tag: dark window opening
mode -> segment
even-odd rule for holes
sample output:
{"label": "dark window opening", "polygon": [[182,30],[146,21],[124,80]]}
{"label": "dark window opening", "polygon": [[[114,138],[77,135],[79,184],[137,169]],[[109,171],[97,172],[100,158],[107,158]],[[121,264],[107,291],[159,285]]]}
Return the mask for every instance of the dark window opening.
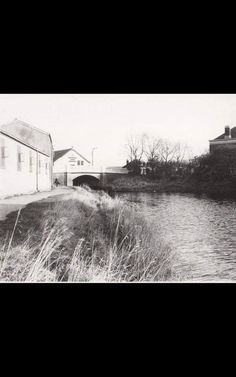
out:
{"label": "dark window opening", "polygon": [[5,168],[5,164],[6,152],[5,143],[4,139],[0,139],[0,168]]}

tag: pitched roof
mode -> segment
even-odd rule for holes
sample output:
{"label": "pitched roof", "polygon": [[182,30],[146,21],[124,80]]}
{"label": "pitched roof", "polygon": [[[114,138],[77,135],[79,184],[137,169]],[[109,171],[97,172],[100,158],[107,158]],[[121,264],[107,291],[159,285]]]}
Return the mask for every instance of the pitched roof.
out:
{"label": "pitched roof", "polygon": [[17,119],[7,124],[0,125],[0,130],[7,135],[20,142],[39,151],[40,152],[49,156],[51,155],[52,147],[52,142],[50,134],[35,127],[27,123]]}
{"label": "pitched roof", "polygon": [[[236,138],[236,127],[232,127],[234,128],[231,128],[231,138]],[[225,135],[225,133],[222,134],[216,138],[212,140],[220,140],[224,139]]]}
{"label": "pitched roof", "polygon": [[53,160],[54,162],[65,155],[66,153],[72,149],[73,148],[69,148],[69,149],[60,150],[54,151],[54,155]]}
{"label": "pitched roof", "polygon": [[73,148],[69,148],[69,149],[60,150],[54,151],[54,156],[53,160],[54,162],[65,155],[65,154],[71,150],[72,150],[76,153],[83,159],[87,162],[90,163],[90,161],[89,161],[83,156],[79,153]]}

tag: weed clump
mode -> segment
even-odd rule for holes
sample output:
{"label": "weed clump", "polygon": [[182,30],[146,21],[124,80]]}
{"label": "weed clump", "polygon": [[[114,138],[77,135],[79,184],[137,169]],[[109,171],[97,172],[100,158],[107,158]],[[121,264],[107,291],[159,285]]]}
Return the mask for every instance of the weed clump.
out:
{"label": "weed clump", "polygon": [[172,278],[173,251],[159,239],[158,235],[150,222],[137,213],[135,206],[126,203],[116,197],[112,198],[103,192],[94,192],[87,188],[79,187],[69,195],[46,205],[47,201],[43,201],[42,207],[37,203],[30,205],[32,215],[33,206],[37,209],[37,228],[31,218],[31,226],[22,231],[17,233],[17,227],[27,219],[27,208],[18,214],[17,220],[14,226],[14,232],[8,240],[2,238],[2,245],[0,251],[0,281],[19,281],[34,282],[43,281],[54,282],[58,281],[81,282],[114,282],[159,281],[168,280]]}

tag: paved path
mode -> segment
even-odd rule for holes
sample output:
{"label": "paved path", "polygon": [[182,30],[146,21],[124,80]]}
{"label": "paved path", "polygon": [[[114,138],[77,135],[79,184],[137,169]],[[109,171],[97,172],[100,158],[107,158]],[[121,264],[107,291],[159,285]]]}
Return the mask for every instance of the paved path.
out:
{"label": "paved path", "polygon": [[5,199],[0,199],[0,221],[4,220],[9,213],[17,210],[24,207],[28,204],[32,202],[38,201],[52,196],[59,195],[67,194],[71,193],[72,188],[65,187],[63,188],[56,188],[51,191],[44,192],[40,192],[32,194],[16,196]]}

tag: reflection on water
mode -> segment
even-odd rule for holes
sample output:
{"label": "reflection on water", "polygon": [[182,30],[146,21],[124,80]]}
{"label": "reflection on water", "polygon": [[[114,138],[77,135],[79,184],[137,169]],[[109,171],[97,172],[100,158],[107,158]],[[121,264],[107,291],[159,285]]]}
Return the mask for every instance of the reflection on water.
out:
{"label": "reflection on water", "polygon": [[208,281],[215,280],[236,280],[236,202],[229,200],[215,200],[205,197],[196,197],[190,194],[169,194],[147,193],[128,193],[119,195],[124,199],[135,204],[138,210],[150,219],[155,225],[160,236],[173,247],[176,252],[176,259],[175,266],[176,276],[188,280]]}

